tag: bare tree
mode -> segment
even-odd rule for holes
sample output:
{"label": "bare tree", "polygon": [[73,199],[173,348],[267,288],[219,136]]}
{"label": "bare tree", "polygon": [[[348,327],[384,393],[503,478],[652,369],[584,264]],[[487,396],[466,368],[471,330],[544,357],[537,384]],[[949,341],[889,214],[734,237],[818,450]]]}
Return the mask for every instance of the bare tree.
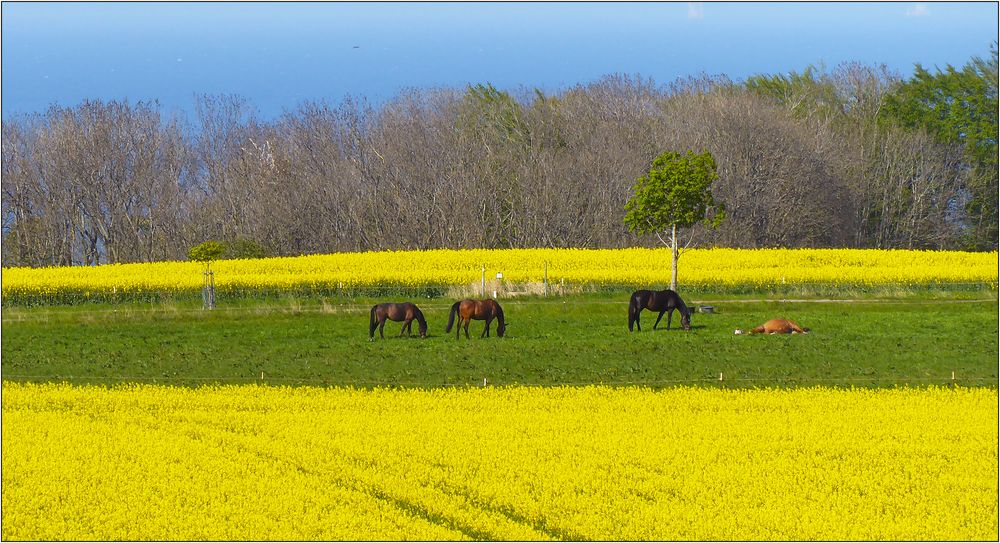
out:
{"label": "bare tree", "polygon": [[249,101],[236,96],[201,96],[197,101],[197,122],[190,128],[163,116],[157,104],[95,101],[2,121],[3,264],[32,266],[183,259],[189,247],[207,240],[254,242],[279,255],[344,251],[478,247],[618,247],[657,243],[631,234],[622,222],[632,183],[664,149],[708,151],[717,159],[719,179],[713,186],[715,200],[726,203],[728,220],[713,232],[694,227],[694,246],[881,247],[953,248],[960,244],[970,172],[957,149],[936,142],[924,132],[882,126],[879,113],[900,78],[883,66],[846,63],[827,73],[813,67],[801,74],[753,78],[739,85],[722,76],[699,75],[662,86],[648,79],[617,74],[549,95],[535,89],[504,91],[485,83],[458,89],[410,89],[377,107],[350,97],[335,105],[307,101],[273,121],[258,120]]}

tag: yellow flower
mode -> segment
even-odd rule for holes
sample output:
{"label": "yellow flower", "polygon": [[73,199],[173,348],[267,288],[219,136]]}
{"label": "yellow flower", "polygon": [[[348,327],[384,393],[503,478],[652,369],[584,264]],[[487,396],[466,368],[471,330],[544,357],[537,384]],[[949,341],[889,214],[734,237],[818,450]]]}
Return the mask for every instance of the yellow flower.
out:
{"label": "yellow flower", "polygon": [[196,389],[141,385],[106,387],[3,383],[3,539],[287,539],[291,540],[388,539],[518,539],[679,539],[992,540],[997,538],[998,391],[987,388],[731,390],[700,388],[665,389],[589,387],[369,390],[214,385]]}
{"label": "yellow flower", "polygon": [[[455,250],[365,252],[214,262],[213,267],[216,288],[222,292],[299,289],[331,289],[365,287],[410,287],[471,285],[480,283],[484,267],[489,278],[500,272],[507,283],[541,283],[545,275],[554,284],[564,281],[571,285],[661,285],[670,283],[669,249],[633,249],[610,250],[558,249]],[[821,249],[693,249],[683,254],[679,267],[680,281],[687,286],[714,287],[766,287],[785,284],[880,285],[888,284],[921,285],[936,283],[997,283],[999,254],[941,251]],[[55,301],[85,299],[94,296],[187,293],[197,292],[203,284],[203,265],[195,262],[163,262],[155,263],[31,269],[3,268],[2,297],[8,301],[42,296]]]}

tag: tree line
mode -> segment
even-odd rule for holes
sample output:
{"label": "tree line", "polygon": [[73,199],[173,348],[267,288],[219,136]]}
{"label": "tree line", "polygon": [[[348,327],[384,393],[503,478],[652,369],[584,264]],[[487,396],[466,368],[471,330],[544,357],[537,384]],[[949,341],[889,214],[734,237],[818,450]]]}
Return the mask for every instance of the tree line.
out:
{"label": "tree line", "polygon": [[166,115],[157,103],[94,100],[2,121],[3,266],[39,266],[186,259],[189,248],[209,239],[227,242],[233,257],[395,249],[547,247],[606,248],[660,244],[655,236],[632,234],[623,221],[632,186],[662,152],[710,152],[717,162],[718,179],[712,186],[714,198],[725,206],[726,220],[716,229],[692,228],[695,246],[903,248],[989,250],[997,249],[997,48],[994,42],[989,58],[933,73],[918,65],[913,76],[905,80],[885,67],[851,63],[735,82],[724,76],[698,76],[663,84],[641,77],[613,75],[552,94],[533,89],[506,92],[484,83],[461,88],[411,89],[378,106],[350,97],[337,104],[306,101],[272,121],[261,120],[246,99],[227,95],[199,96],[191,123]]}

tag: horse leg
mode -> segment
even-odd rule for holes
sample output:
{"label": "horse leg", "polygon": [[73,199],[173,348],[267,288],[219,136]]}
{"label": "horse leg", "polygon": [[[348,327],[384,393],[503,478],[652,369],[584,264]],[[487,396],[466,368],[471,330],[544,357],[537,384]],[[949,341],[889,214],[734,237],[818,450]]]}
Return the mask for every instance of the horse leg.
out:
{"label": "horse leg", "polygon": [[[409,319],[405,320],[401,328],[400,332],[399,337],[402,337],[403,333],[407,331],[412,322],[412,319]],[[410,334],[408,333],[408,335],[412,335]]]}
{"label": "horse leg", "polygon": [[640,317],[642,309],[642,307],[637,307],[635,314],[634,321],[636,330],[640,332],[641,332],[641,328]]}
{"label": "horse leg", "polygon": [[670,308],[667,313],[668,319],[667,326],[667,330],[669,330],[671,325],[672,315],[674,311],[674,308]]}
{"label": "horse leg", "polygon": [[[666,311],[660,311],[656,321],[654,325],[653,329],[656,330],[658,324],[662,318],[665,312]],[[669,317],[668,320],[669,322]]]}
{"label": "horse leg", "polygon": [[491,323],[493,319],[491,317],[486,319],[486,321],[483,333],[481,334],[481,338],[486,337],[487,339],[490,335],[489,332]]}
{"label": "horse leg", "polygon": [[383,317],[379,319],[379,333],[381,338],[384,339],[384,334],[383,332],[386,320],[386,319],[387,318]]}
{"label": "horse leg", "polygon": [[471,318],[467,320],[464,320],[464,326],[463,326],[465,334],[467,339],[471,339],[469,335],[468,329],[472,319]]}

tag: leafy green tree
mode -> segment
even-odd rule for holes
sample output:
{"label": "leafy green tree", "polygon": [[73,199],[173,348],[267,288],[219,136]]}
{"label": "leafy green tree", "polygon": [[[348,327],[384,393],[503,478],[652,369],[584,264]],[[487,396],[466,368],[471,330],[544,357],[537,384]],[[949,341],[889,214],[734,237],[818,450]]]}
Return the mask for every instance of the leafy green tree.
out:
{"label": "leafy green tree", "polygon": [[494,234],[492,242],[494,247],[514,246],[521,234],[516,219],[516,203],[522,199],[525,183],[516,165],[527,162],[532,144],[532,136],[521,105],[507,92],[496,89],[491,83],[468,86],[461,102],[456,120],[456,127],[466,145],[477,150],[478,155],[471,166],[482,170],[480,182],[489,187],[490,196],[481,202],[483,210],[481,221],[484,228]]}
{"label": "leafy green tree", "polygon": [[465,106],[458,119],[459,127],[466,130],[483,133],[481,137],[492,138],[504,144],[530,145],[531,134],[523,118],[522,109],[509,93],[497,89],[491,84],[468,85],[463,101]]}
{"label": "leafy green tree", "polygon": [[[624,221],[629,230],[639,235],[655,234],[661,242],[672,248],[671,289],[677,289],[677,268],[679,253],[677,232],[679,228],[689,228],[699,223],[714,229],[725,219],[725,205],[715,201],[711,191],[713,182],[718,179],[716,162],[710,152],[696,154],[689,150],[685,155],[668,151],[655,158],[649,173],[637,179],[632,189],[633,193],[625,205],[626,214]],[[669,243],[660,235],[670,231]]]}
{"label": "leafy green tree", "polygon": [[210,240],[194,246],[189,249],[188,255],[191,260],[206,263],[206,271],[209,267],[211,262],[220,258],[225,254],[227,249],[225,244],[217,241]]}
{"label": "leafy green tree", "polygon": [[831,78],[825,72],[822,67],[809,66],[801,73],[792,71],[787,74],[769,75],[755,75],[747,78],[744,85],[749,91],[772,100],[786,107],[799,117],[807,117],[811,115],[818,115],[825,118],[833,118],[842,115],[844,111],[844,105]]}
{"label": "leafy green tree", "polygon": [[912,78],[900,86],[895,93],[889,96],[882,111],[882,120],[910,128],[923,128],[942,142],[960,145],[972,170],[968,185],[970,197],[965,209],[971,222],[967,243],[969,249],[996,249],[998,238],[997,209],[998,191],[998,49],[994,41],[988,61],[976,56],[960,70],[948,65],[944,71],[931,72],[917,64]]}

